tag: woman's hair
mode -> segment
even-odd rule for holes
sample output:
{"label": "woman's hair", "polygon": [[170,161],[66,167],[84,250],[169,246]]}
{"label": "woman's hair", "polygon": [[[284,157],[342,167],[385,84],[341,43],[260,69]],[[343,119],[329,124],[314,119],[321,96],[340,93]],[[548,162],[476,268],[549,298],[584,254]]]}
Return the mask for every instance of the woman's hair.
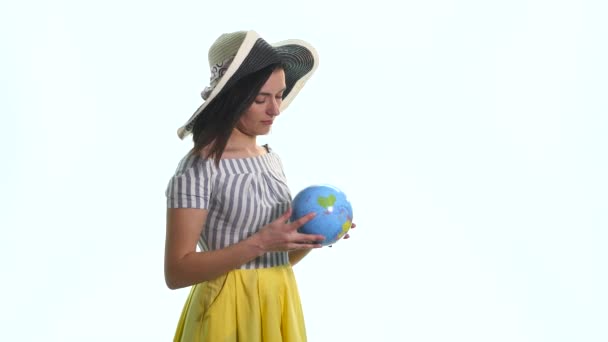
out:
{"label": "woman's hair", "polygon": [[239,80],[231,87],[222,91],[217,97],[213,99],[199,116],[195,119],[192,130],[194,146],[192,152],[199,153],[209,145],[208,154],[204,157],[215,160],[216,165],[218,165],[231,134],[239,119],[246,110],[250,107],[263,86],[266,82],[274,70],[283,67],[279,64],[274,64],[260,70],[245,76]]}

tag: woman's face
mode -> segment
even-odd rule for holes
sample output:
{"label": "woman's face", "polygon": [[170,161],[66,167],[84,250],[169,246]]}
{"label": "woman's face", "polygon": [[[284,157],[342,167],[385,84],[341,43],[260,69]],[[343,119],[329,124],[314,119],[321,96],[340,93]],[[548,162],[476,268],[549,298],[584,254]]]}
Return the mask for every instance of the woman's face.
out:
{"label": "woman's face", "polygon": [[285,82],[285,74],[283,69],[279,68],[274,71],[266,82],[262,87],[251,106],[246,110],[240,118],[237,127],[241,132],[251,136],[263,135],[268,134],[275,118],[279,115],[279,111],[282,100],[283,93],[286,87]]}

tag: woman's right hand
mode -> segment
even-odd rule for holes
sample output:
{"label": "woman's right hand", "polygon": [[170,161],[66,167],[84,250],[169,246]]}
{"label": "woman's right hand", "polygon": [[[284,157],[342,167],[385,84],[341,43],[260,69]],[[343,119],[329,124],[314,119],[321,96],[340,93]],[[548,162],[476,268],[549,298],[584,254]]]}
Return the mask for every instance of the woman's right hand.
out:
{"label": "woman's right hand", "polygon": [[280,217],[262,228],[262,229],[251,237],[256,240],[256,245],[261,248],[264,252],[277,251],[287,251],[303,249],[318,248],[323,246],[319,243],[325,239],[324,235],[306,234],[298,232],[298,228],[314,218],[316,213],[310,213],[293,222],[289,222],[291,214],[291,209],[290,209]]}

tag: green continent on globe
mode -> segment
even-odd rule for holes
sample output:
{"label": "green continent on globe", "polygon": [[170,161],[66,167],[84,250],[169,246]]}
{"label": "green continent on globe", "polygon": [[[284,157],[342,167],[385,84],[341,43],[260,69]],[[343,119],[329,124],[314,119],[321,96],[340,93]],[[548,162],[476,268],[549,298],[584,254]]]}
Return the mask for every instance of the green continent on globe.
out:
{"label": "green continent on globe", "polygon": [[352,224],[351,220],[347,220],[342,226],[342,231],[338,234],[337,238],[339,239],[343,237],[348,231],[352,225]]}
{"label": "green continent on globe", "polygon": [[331,194],[327,197],[319,196],[317,199],[317,203],[318,201],[319,205],[326,209],[332,206],[333,206],[336,201],[336,199],[335,195]]}

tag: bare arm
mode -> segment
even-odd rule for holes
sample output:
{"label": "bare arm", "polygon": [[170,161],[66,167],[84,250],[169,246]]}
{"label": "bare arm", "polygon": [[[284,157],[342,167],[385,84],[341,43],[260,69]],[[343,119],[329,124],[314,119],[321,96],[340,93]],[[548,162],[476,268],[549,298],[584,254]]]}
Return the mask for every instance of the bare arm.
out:
{"label": "bare arm", "polygon": [[[312,249],[310,248],[308,249],[302,249],[289,251],[289,259],[291,266],[295,265],[305,257]],[[342,238],[345,239],[349,239],[350,235],[348,233]],[[353,223],[351,227],[351,228],[355,228],[356,224]]]}
{"label": "bare arm", "polygon": [[312,249],[303,249],[299,250],[294,250],[289,252],[289,259],[291,266],[295,265],[305,257]]}
{"label": "bare arm", "polygon": [[262,249],[254,244],[251,239],[248,239],[220,250],[205,252],[196,252],[196,246],[207,216],[207,210],[183,208],[177,209],[167,209],[167,228],[165,246],[165,279],[168,287],[172,289],[184,287],[215,278],[247,262],[264,253]]}
{"label": "bare arm", "polygon": [[314,215],[307,215],[294,222],[286,223],[291,212],[289,211],[276,220],[264,227],[257,233],[242,241],[222,249],[212,251],[196,252],[196,246],[207,216],[207,210],[179,208],[180,209],[167,209],[167,224],[165,250],[165,280],[169,288],[174,289],[185,287],[216,278],[269,251],[283,251],[307,249],[321,246],[315,243],[323,239],[323,236],[303,234],[297,232],[297,228],[312,219]]}

